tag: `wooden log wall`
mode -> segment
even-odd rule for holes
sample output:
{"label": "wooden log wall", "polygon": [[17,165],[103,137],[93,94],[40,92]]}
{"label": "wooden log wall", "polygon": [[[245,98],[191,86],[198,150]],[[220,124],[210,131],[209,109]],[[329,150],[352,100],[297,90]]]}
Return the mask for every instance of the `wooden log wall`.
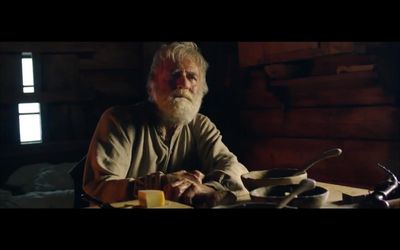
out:
{"label": "wooden log wall", "polygon": [[385,88],[377,70],[376,55],[369,53],[357,53],[356,44],[351,42],[317,43],[311,42],[293,43],[280,45],[264,43],[257,43],[254,50],[252,43],[239,43],[239,56],[243,73],[243,86],[238,96],[240,109],[241,152],[239,157],[250,170],[291,167],[298,168],[322,152],[331,148],[338,147],[343,149],[343,153],[340,157],[322,162],[310,169],[309,176],[321,181],[365,187],[371,187],[385,180],[386,174],[376,165],[381,162],[398,175],[400,167],[400,144],[399,109],[396,103],[396,95]]}
{"label": "wooden log wall", "polygon": [[[100,116],[105,109],[111,106],[129,104],[146,99],[145,83],[153,55],[162,42],[0,42],[0,183],[16,168],[22,165],[40,162],[49,162],[78,161],[87,151],[88,144]],[[232,113],[236,113],[231,107],[232,98],[227,94],[232,81],[237,78],[237,42],[197,42],[203,54],[210,64],[207,79],[210,90],[203,103],[201,112],[209,116],[223,133],[225,142],[234,146],[232,123],[227,117],[232,117]],[[19,145],[18,104],[22,102],[40,102],[42,119],[43,143],[39,144],[25,145]],[[33,52],[35,86],[36,94],[22,94],[21,52]]]}
{"label": "wooden log wall", "polygon": [[[145,85],[145,79],[154,51],[160,43],[124,42],[0,42],[0,157],[1,167],[0,171],[2,179],[17,166],[39,162],[51,162],[78,161],[86,153],[89,142],[99,118],[103,111],[110,106],[137,102],[146,98]],[[41,106],[43,144],[19,145],[18,104],[23,102],[39,102]],[[32,52],[34,65],[35,94],[22,94],[21,52]]]}

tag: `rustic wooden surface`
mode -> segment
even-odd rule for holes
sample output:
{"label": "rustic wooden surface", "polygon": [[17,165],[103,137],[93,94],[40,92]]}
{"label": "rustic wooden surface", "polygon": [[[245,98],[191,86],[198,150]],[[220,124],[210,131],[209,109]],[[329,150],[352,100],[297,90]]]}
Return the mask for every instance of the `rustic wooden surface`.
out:
{"label": "rustic wooden surface", "polygon": [[260,70],[264,70],[270,77],[264,76],[264,84],[261,77],[250,77],[243,83],[245,87],[238,99],[240,110],[237,116],[239,120],[238,133],[240,142],[239,159],[251,170],[291,167],[300,167],[316,155],[328,149],[338,147],[343,149],[343,155],[336,159],[330,159],[319,164],[308,173],[318,180],[361,187],[372,187],[386,179],[386,174],[377,167],[377,163],[382,163],[398,174],[400,161],[399,152],[400,148],[399,109],[396,103],[396,94],[390,84],[384,81],[388,76],[381,77],[385,71],[374,53],[352,53],[361,48],[353,42],[320,42],[317,48],[300,48],[291,51],[270,47],[272,51],[266,52],[266,44],[258,43],[251,52],[252,43],[239,43],[239,58],[241,66],[246,65],[245,70],[253,71],[262,77]]}
{"label": "rustic wooden surface", "polygon": [[[352,187],[351,186],[332,184],[333,183],[319,182],[318,180],[317,185],[318,186],[325,188],[329,191],[327,200],[323,206],[320,208],[355,208],[355,204],[342,205],[341,206],[339,202],[343,200],[343,194],[349,195],[352,196],[357,196],[369,194],[370,190],[369,189]],[[251,201],[250,195],[248,193],[242,195],[238,198],[238,202],[242,202]]]}
{"label": "rustic wooden surface", "polygon": [[279,138],[247,138],[242,140],[240,145],[242,149],[239,158],[244,165],[251,170],[257,170],[277,168],[300,168],[310,160],[327,149],[339,147],[344,151],[341,156],[323,161],[308,171],[310,178],[314,178],[321,181],[360,187],[372,187],[386,179],[386,173],[377,166],[377,162],[393,167],[393,163],[400,162],[398,151],[400,144],[399,142],[359,140],[329,139],[318,138],[314,139],[310,138]]}
{"label": "rustic wooden surface", "polygon": [[272,86],[285,86],[293,90],[303,91],[330,90],[339,88],[344,89],[356,89],[361,87],[365,87],[376,86],[377,82],[376,81],[377,76],[375,72],[366,71],[368,72],[355,72],[343,74],[312,76],[292,79],[282,80],[273,80],[271,83]]}
{"label": "rustic wooden surface", "polygon": [[378,139],[391,140],[400,139],[400,131],[399,127],[400,121],[400,114],[398,108],[390,106],[363,106],[365,107],[341,108],[301,108],[291,109],[285,112],[281,109],[249,110],[242,111],[240,116],[242,131],[255,135],[288,137],[337,138],[360,139]]}
{"label": "rustic wooden surface", "polygon": [[[165,201],[165,206],[159,207],[154,207],[149,209],[189,209],[193,208],[193,207],[180,203],[168,200]],[[111,203],[112,206],[116,208],[133,208],[144,209],[144,207],[141,207],[139,204],[139,200],[130,200],[132,201],[119,202],[115,203]]]}

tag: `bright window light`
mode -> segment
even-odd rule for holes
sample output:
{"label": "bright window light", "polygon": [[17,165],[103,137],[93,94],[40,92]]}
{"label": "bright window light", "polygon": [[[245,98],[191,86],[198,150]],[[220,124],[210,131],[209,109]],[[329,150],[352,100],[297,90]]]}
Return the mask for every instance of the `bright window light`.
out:
{"label": "bright window light", "polygon": [[23,93],[34,93],[35,89],[34,88],[34,81],[33,68],[33,64],[32,53],[30,52],[23,52],[22,55],[21,63],[22,69],[22,79]]}
{"label": "bright window light", "polygon": [[18,109],[20,114],[33,113],[40,113],[40,108],[39,103],[22,103],[18,104]]}
{"label": "bright window light", "polygon": [[[40,103],[19,103],[18,106],[19,118],[20,140],[21,144],[41,143],[42,141],[41,115],[40,110]],[[22,81],[23,93],[34,93],[35,89],[34,88],[33,65],[32,52],[23,52],[21,61],[22,69]]]}
{"label": "bright window light", "polygon": [[32,57],[28,58],[24,58],[23,56],[22,61],[22,70],[23,82],[23,86],[32,86],[34,85],[33,70],[33,64]]}
{"label": "bright window light", "polygon": [[23,93],[34,93],[34,87],[23,87]]}
{"label": "bright window light", "polygon": [[20,141],[22,144],[31,143],[40,143],[42,139],[41,121],[40,108],[39,103],[18,103],[19,118],[20,136]]}
{"label": "bright window light", "polygon": [[20,137],[20,141],[22,144],[31,143],[40,143],[42,139],[41,128],[41,119],[40,114],[21,114],[19,115]]}

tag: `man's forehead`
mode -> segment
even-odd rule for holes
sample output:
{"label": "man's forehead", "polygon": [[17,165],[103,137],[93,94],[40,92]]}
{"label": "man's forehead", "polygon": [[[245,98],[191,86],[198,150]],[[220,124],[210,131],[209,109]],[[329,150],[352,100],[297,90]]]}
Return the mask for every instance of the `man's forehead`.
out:
{"label": "man's forehead", "polygon": [[186,71],[194,72],[198,73],[199,72],[199,68],[197,64],[190,58],[185,58],[185,59],[175,62],[173,62],[171,61],[167,63],[167,68],[174,71],[175,70],[182,70],[184,69]]}

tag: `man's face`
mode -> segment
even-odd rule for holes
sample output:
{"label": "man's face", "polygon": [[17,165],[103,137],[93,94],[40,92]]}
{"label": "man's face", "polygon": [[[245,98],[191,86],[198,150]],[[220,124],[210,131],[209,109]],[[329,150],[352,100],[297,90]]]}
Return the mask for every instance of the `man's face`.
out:
{"label": "man's face", "polygon": [[167,121],[174,123],[189,123],[195,116],[200,108],[203,95],[202,90],[204,81],[201,77],[198,66],[189,59],[187,58],[178,63],[167,63],[164,67],[160,67],[155,74],[153,85],[150,90],[150,94],[164,117]]}

